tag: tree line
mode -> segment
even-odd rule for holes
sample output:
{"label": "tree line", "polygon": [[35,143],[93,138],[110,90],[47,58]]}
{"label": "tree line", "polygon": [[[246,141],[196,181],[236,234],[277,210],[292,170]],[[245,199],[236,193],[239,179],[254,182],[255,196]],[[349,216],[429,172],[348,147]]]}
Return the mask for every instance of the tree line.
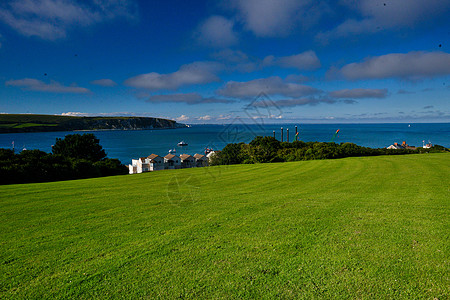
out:
{"label": "tree line", "polygon": [[0,149],[0,184],[26,183],[55,181],[77,179],[127,174],[129,169],[117,159],[107,158],[107,154],[100,144],[98,139],[92,134],[73,134],[67,136],[63,139],[58,138],[50,153],[38,150],[23,150],[19,154],[9,149]]}
{"label": "tree line", "polygon": [[449,152],[447,148],[437,145],[429,149],[420,148],[412,149],[397,149],[375,148],[364,147],[351,143],[315,142],[305,142],[301,141],[285,142],[281,142],[272,137],[266,137],[258,136],[248,144],[244,143],[232,143],[225,146],[223,150],[214,154],[211,158],[210,165],[246,164],[276,162],[286,162],[307,160],[328,159],[363,156],[394,155],[411,154],[429,152]]}

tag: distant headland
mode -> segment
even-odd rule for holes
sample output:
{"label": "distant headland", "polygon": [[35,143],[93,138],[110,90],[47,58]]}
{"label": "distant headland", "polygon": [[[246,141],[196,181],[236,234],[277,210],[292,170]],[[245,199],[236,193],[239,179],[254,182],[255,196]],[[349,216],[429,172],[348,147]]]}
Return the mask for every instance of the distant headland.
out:
{"label": "distant headland", "polygon": [[49,115],[27,114],[0,114],[0,133],[44,132],[57,131],[97,130],[133,130],[156,129],[171,129],[175,128],[186,127],[186,125],[178,123],[173,120],[149,117],[83,117],[67,116]]}

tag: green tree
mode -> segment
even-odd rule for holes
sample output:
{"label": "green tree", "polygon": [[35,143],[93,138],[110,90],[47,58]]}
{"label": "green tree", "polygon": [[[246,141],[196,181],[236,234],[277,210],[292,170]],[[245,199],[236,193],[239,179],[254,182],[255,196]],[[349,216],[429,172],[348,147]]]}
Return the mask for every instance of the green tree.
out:
{"label": "green tree", "polygon": [[74,159],[82,159],[90,161],[95,162],[103,160],[106,156],[106,152],[99,143],[99,139],[98,139],[92,134],[71,134],[73,135],[68,135],[63,139],[57,138],[56,142],[52,149],[52,153],[65,156]]}

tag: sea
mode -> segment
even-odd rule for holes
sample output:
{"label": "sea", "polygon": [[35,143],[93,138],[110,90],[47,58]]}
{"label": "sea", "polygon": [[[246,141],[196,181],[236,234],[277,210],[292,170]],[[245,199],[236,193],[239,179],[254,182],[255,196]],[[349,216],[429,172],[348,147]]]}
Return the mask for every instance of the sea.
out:
{"label": "sea", "polygon": [[[356,124],[245,124],[237,122],[231,124],[215,125],[189,125],[191,127],[172,129],[132,130],[116,130],[61,132],[18,133],[10,134],[0,134],[0,148],[12,149],[13,143],[16,151],[38,149],[49,153],[57,138],[64,138],[67,134],[84,133],[92,133],[99,139],[109,158],[116,158],[125,164],[129,164],[133,158],[145,157],[153,153],[163,156],[171,151],[179,155],[185,153],[192,155],[196,153],[204,154],[206,148],[216,150],[221,150],[229,143],[249,142],[257,136],[275,136],[279,141],[281,137],[281,128],[283,128],[283,140],[295,141],[296,125],[298,133],[298,139],[304,141],[334,142],[338,143],[349,142],[368,147],[377,148],[387,147],[395,142],[400,143],[404,141],[411,146],[421,147],[425,142],[444,146],[450,148],[450,123],[422,123]],[[183,140],[188,145],[183,147],[176,145]],[[338,129],[338,134],[334,135]]]}

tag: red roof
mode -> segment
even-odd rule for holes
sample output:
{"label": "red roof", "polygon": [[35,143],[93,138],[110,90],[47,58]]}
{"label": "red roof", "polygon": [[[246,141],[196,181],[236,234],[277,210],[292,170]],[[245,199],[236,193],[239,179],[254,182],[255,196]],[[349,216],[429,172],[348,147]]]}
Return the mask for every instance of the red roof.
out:
{"label": "red roof", "polygon": [[174,154],[166,154],[168,155],[164,156],[164,158],[169,160],[177,156],[173,155]]}
{"label": "red roof", "polygon": [[156,158],[160,156],[156,154],[152,154],[147,157],[151,160],[153,160],[155,158]]}
{"label": "red roof", "polygon": [[181,154],[180,157],[182,160],[186,160],[187,159],[192,158],[192,156],[188,154]]}

